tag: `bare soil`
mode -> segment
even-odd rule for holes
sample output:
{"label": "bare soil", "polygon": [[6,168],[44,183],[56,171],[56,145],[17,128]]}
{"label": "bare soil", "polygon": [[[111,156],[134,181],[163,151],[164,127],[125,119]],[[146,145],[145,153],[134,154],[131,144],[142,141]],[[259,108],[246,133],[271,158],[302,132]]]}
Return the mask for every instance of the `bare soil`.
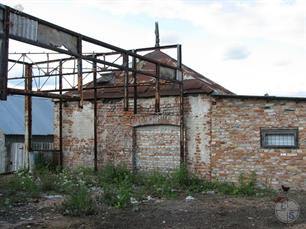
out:
{"label": "bare soil", "polygon": [[290,197],[299,203],[301,210],[299,219],[292,224],[288,225],[279,222],[275,216],[273,197],[234,197],[215,194],[200,194],[194,195],[195,200],[185,201],[186,194],[171,200],[155,200],[146,202],[133,207],[122,209],[118,209],[106,207],[101,208],[98,215],[79,217],[70,217],[62,215],[59,210],[58,206],[62,200],[41,198],[37,199],[21,204],[17,204],[8,208],[0,208],[0,228],[108,228],[176,228],[229,228],[234,229],[255,228],[266,229],[281,228],[302,229],[306,228],[306,219],[305,215],[306,207],[306,193],[290,193]]}

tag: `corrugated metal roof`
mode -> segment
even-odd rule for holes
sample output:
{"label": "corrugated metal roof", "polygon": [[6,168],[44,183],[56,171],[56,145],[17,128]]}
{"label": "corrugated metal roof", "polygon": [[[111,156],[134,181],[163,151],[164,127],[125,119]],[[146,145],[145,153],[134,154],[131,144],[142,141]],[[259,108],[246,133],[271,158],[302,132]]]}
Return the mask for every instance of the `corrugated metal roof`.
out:
{"label": "corrugated metal roof", "polygon": [[[184,94],[191,94],[200,93],[209,94],[213,92],[220,94],[234,94],[225,88],[188,67],[182,64],[183,73],[185,77],[183,87],[184,85]],[[97,94],[98,98],[105,98],[109,99],[114,98],[122,98],[124,94],[123,88],[104,88],[97,90]],[[176,60],[164,53],[158,50],[149,53],[144,56],[161,62],[172,66],[176,66]],[[107,86],[118,85],[122,85],[124,77],[122,77],[123,72],[113,72],[111,78],[109,73],[108,75],[109,79],[110,80],[100,79],[105,77],[103,76],[96,81],[102,83]],[[167,85],[163,84],[161,79],[160,90],[160,96],[166,96],[179,95],[179,88],[177,84]],[[138,97],[150,97],[155,95],[155,91],[154,87],[150,86],[138,86],[137,89],[138,93]],[[148,62],[143,61],[137,63],[137,68],[145,72],[155,73],[155,65]],[[141,74],[137,74],[137,83],[147,83],[149,82],[154,83],[154,78]],[[93,98],[93,90],[85,90],[84,93],[84,98],[87,99]],[[129,96],[133,97],[133,89],[132,86],[129,90]],[[93,82],[91,82],[83,87],[93,87]],[[66,94],[72,94],[78,92],[69,92]],[[132,77],[129,78],[132,80]]]}
{"label": "corrugated metal roof", "polygon": [[[6,101],[0,101],[0,129],[6,134],[13,134],[24,135],[24,96],[14,95],[16,96],[8,96]],[[53,128],[53,122],[54,116],[53,107],[53,103],[50,99],[33,97],[32,100],[32,135],[51,135],[54,133]]]}

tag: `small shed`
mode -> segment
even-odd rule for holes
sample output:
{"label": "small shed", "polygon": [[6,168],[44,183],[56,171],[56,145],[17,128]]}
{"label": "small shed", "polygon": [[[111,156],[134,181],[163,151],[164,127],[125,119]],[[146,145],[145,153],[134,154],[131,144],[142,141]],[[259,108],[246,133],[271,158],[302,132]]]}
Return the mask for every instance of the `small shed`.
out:
{"label": "small shed", "polygon": [[[8,96],[7,101],[0,101],[0,173],[12,172],[23,168],[24,144],[24,134],[25,130],[24,117],[24,96],[14,95],[16,96]],[[32,100],[33,107],[32,116],[32,151],[44,151],[53,149],[53,118],[54,114],[53,109],[53,103],[51,99],[33,97]]]}

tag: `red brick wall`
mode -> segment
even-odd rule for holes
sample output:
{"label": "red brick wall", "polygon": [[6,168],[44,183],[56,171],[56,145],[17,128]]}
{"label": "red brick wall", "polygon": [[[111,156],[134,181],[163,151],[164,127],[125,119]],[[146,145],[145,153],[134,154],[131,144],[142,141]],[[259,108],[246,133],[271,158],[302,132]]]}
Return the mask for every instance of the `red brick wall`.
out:
{"label": "red brick wall", "polygon": [[[130,111],[124,113],[122,100],[117,100],[99,101],[98,106],[98,165],[101,166],[109,162],[118,163],[124,163],[131,167],[133,166],[134,153],[133,146],[133,131],[141,126],[152,125],[152,129],[158,127],[162,130],[165,125],[170,127],[179,125],[179,97],[163,97],[161,100],[161,114],[154,114],[154,98],[142,99],[138,99],[138,114],[134,115],[132,109],[133,105],[130,99]],[[186,150],[188,161],[188,165],[191,170],[201,176],[209,177],[210,159],[210,114],[210,98],[205,95],[198,95],[185,97]],[[69,102],[68,105],[63,107],[64,113],[63,112],[64,165],[69,167],[78,166],[93,166],[93,107],[91,102],[86,102],[83,109],[78,108],[78,102]],[[158,154],[163,155],[172,154],[176,159],[179,154],[179,147],[166,149],[160,146]],[[171,135],[168,140],[173,142],[172,146],[178,143],[179,135],[179,131],[171,131]],[[56,115],[55,120],[55,134],[57,137],[58,131],[58,107],[56,106],[55,111]],[[161,133],[159,141],[158,136],[153,140],[163,145],[165,139]],[[167,164],[165,156],[162,163]],[[159,157],[152,156],[152,160]],[[175,155],[174,150],[178,151]]]}
{"label": "red brick wall", "polygon": [[[286,100],[246,99],[220,99],[220,97],[212,107],[212,165],[212,174],[213,178],[237,182],[240,174],[249,174],[253,171],[256,172],[259,183],[267,185],[277,189],[283,183],[297,189],[306,189],[306,103]],[[270,149],[262,148],[260,142],[260,128],[298,128],[299,134],[299,149]]]}
{"label": "red brick wall", "polygon": [[[257,175],[259,183],[277,188],[282,182],[298,189],[306,189],[306,103],[285,100],[212,98],[206,95],[189,95],[185,100],[185,123],[187,163],[190,170],[202,177],[219,179],[237,182],[240,174],[250,174],[253,170]],[[154,99],[139,99],[138,104],[139,114],[134,115],[132,111],[124,112],[122,100],[99,101],[98,108],[98,163],[100,167],[109,162],[118,163],[124,163],[131,167],[135,161],[135,138],[133,138],[136,129],[145,126],[152,125],[153,130],[163,125],[170,126],[179,125],[179,97],[163,97],[161,101],[161,114],[154,114]],[[70,102],[64,107],[63,120],[64,165],[69,167],[82,166],[93,166],[93,106],[91,102],[86,102],[83,109],[78,108],[78,102]],[[260,147],[260,128],[288,128],[286,127],[299,128],[299,149],[265,149]],[[172,131],[169,141],[173,141],[171,145],[176,145],[179,137],[178,131]],[[174,154],[164,148],[160,147],[160,155],[170,153]],[[163,144],[163,135],[161,134],[159,139],[157,135],[154,141]],[[55,107],[55,127],[58,127],[57,119],[58,115],[57,107]],[[130,100],[130,110],[132,110],[132,100]],[[152,160],[159,158],[152,156]],[[216,105],[211,101],[216,100]],[[58,129],[54,135],[58,134]],[[141,144],[151,144],[145,142]]]}

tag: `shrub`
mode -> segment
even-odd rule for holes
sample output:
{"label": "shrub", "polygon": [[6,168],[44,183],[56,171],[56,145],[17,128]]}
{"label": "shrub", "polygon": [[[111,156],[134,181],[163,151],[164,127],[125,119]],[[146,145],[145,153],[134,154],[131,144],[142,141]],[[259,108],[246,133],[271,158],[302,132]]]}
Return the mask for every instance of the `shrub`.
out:
{"label": "shrub", "polygon": [[117,166],[111,165],[107,165],[101,170],[100,170],[98,175],[99,183],[103,189],[104,193],[102,199],[106,204],[119,208],[122,208],[128,206],[132,195],[133,189],[133,184],[135,181],[135,176],[126,166],[122,165]]}
{"label": "shrub", "polygon": [[202,180],[194,175],[189,173],[187,168],[186,165],[181,165],[180,168],[174,171],[171,176],[172,183],[174,188],[178,189],[185,190],[192,193],[193,192],[200,192],[204,190],[205,188],[205,182],[206,181]]}
{"label": "shrub", "polygon": [[48,170],[41,170],[37,175],[40,181],[40,185],[41,191],[45,192],[50,191],[58,191],[57,180],[58,180],[57,175],[58,174],[53,173]]}
{"label": "shrub", "polygon": [[104,191],[103,198],[104,202],[109,205],[118,208],[122,208],[128,206],[130,203],[130,199],[132,196],[132,188],[131,183],[130,183],[126,181],[123,181],[119,183],[114,183],[112,186],[111,184],[103,186]]}
{"label": "shrub", "polygon": [[249,178],[247,178],[242,174],[240,175],[239,180],[239,194],[245,195],[249,196],[257,194],[256,193],[256,174],[254,173],[253,172]]}
{"label": "shrub", "polygon": [[134,182],[134,175],[125,165],[121,165],[115,166],[111,164],[109,164],[99,171],[98,175],[99,179],[99,183],[103,185],[104,184],[109,184],[116,183],[118,184],[124,181],[125,182],[130,182],[130,183]]}
{"label": "shrub", "polygon": [[148,194],[159,197],[164,197],[162,196],[168,197],[172,197],[176,195],[176,194],[174,190],[173,183],[170,176],[169,175],[160,173],[160,172],[155,171],[145,175],[143,187],[146,194]]}
{"label": "shrub", "polygon": [[91,197],[89,192],[87,188],[84,186],[79,186],[79,188],[73,191],[67,198],[62,205],[64,213],[65,214],[73,216],[82,216],[94,214],[96,212],[96,208],[95,203]]}
{"label": "shrub", "polygon": [[19,172],[13,176],[8,183],[10,189],[14,192],[22,191],[29,194],[32,197],[36,197],[39,195],[40,189],[39,185],[37,181],[34,177],[33,175],[26,171],[21,171]]}

